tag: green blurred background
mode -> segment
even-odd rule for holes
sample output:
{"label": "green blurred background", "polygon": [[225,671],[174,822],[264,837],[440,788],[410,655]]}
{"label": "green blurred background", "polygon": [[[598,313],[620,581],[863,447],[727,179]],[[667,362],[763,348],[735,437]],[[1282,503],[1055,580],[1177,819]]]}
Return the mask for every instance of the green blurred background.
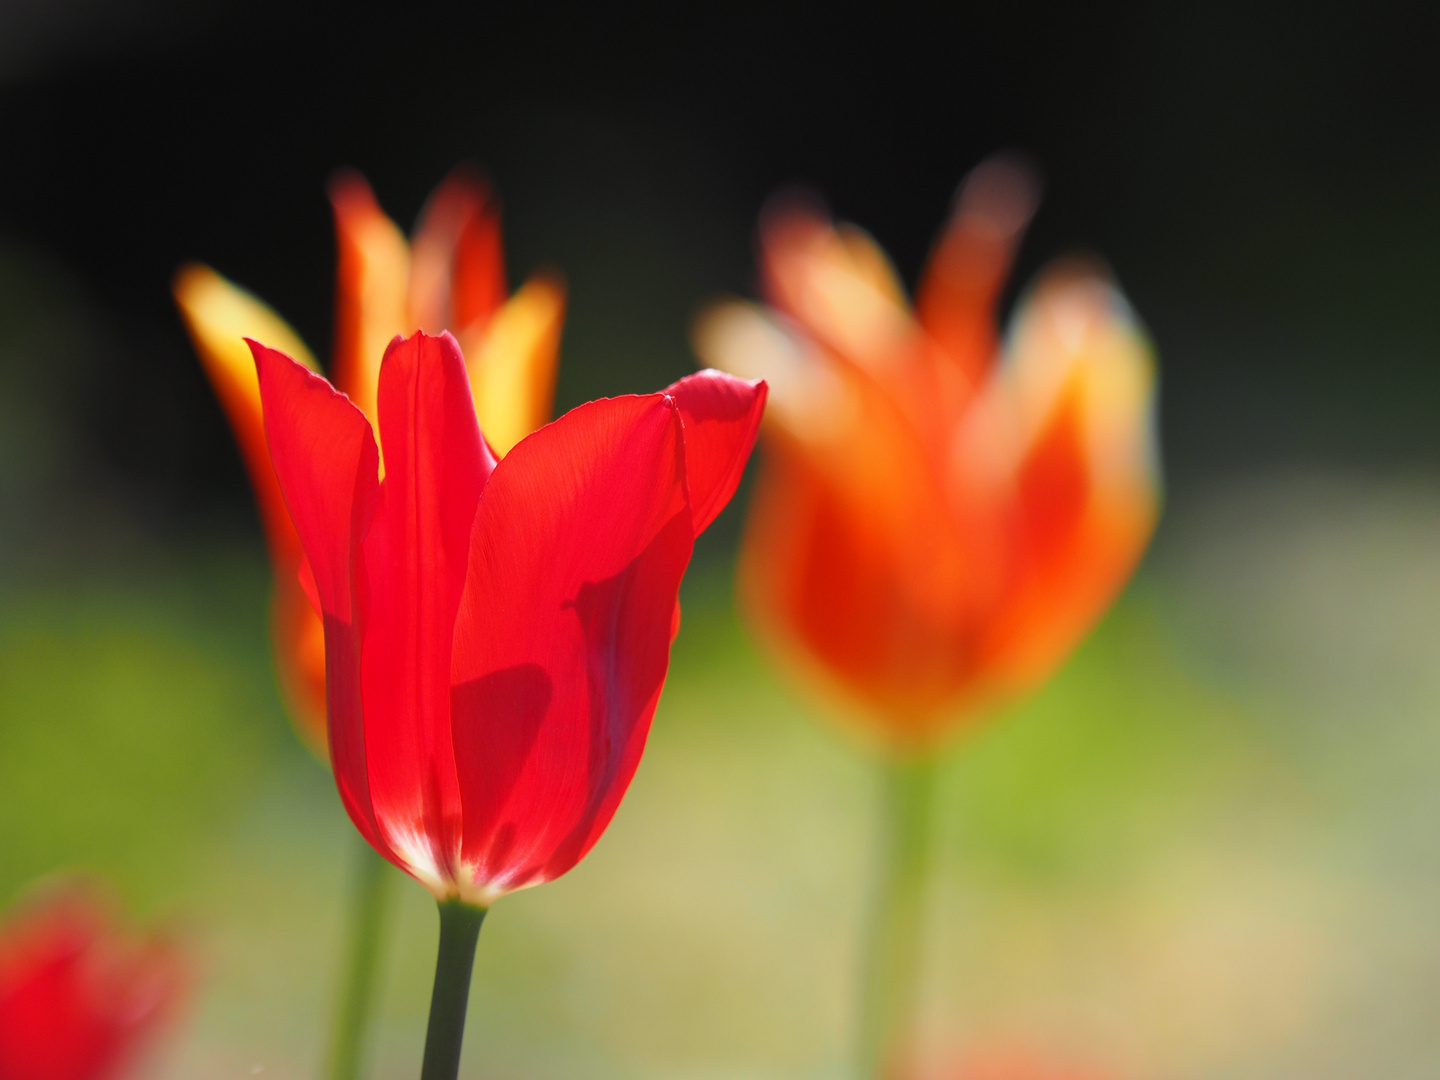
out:
{"label": "green blurred background", "polygon": [[[944,767],[922,1040],[932,1060],[1017,1045],[1126,1078],[1433,1077],[1440,1069],[1440,453],[1440,143],[1435,136],[1434,16],[1403,6],[1299,4],[953,8],[942,14],[736,6],[689,10],[466,8],[12,0],[0,9],[0,861],[0,904],[56,870],[93,870],[141,917],[182,928],[204,973],[190,1017],[148,1067],[154,1078],[304,1077],[318,1074],[356,845],[326,772],[299,748],[276,697],[266,638],[267,569],[242,470],[169,302],[166,282],[181,259],[202,258],[273,302],[324,355],[334,262],[323,182],[336,165],[358,165],[402,224],[456,160],[483,163],[504,194],[512,280],[554,264],[571,283],[559,403],[662,385],[690,368],[687,322],[708,297],[752,291],[751,228],[768,192],[800,181],[874,232],[912,282],[958,178],[988,151],[1019,145],[1044,165],[1050,187],[1015,282],[1075,245],[1105,254],[1159,344],[1169,505],[1156,544],[1130,591],[1059,676],[1033,700],[975,726]],[[779,682],[737,624],[728,592],[744,493],[699,549],[683,595],[685,621],[645,762],[611,829],[574,873],[496,905],[481,940],[465,1068],[473,1078],[828,1078],[844,1076],[873,853],[879,778],[863,749]],[[398,875],[373,1076],[412,1076],[423,1036],[436,927],[428,895]]]}

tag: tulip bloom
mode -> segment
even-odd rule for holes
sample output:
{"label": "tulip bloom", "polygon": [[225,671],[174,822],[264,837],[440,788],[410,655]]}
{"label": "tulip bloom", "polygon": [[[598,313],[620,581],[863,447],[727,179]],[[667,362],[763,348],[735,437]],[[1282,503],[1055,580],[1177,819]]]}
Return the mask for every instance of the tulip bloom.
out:
{"label": "tulip bloom", "polygon": [[750,512],[737,585],[756,631],[791,667],[860,707],[892,744],[929,746],[958,720],[1028,691],[1049,676],[1113,601],[1146,547],[1159,511],[1159,477],[1154,430],[1154,364],[1150,346],[1121,293],[1098,266],[1073,260],[1051,265],[1021,300],[1003,344],[996,333],[995,310],[1014,250],[1035,205],[1036,183],[1016,165],[996,158],[978,168],[962,188],[951,221],[935,247],[912,309],[888,260],[866,234],[804,205],[784,205],[765,216],[761,233],[762,278],[769,309],[733,302],[711,310],[697,326],[696,347],[703,361],[733,373],[769,379],[775,395],[766,426],[766,460]]}
{"label": "tulip bloom", "polygon": [[56,896],[12,917],[0,930],[0,1080],[109,1080],[129,1064],[138,1049],[179,1003],[185,983],[182,965],[171,947],[163,942],[134,940],[113,926],[109,912],[94,899],[78,892]]}
{"label": "tulip bloom", "polygon": [[[380,209],[367,183],[354,173],[341,174],[330,186],[339,247],[333,378],[373,423],[377,420],[378,361],[391,337],[424,328],[436,334],[450,327],[464,347],[476,410],[491,447],[500,455],[550,418],[564,304],[564,287],[551,275],[536,276],[508,299],[497,204],[487,186],[460,170],[444,182],[429,200],[412,244]],[[202,363],[233,428],[255,492],[273,566],[272,643],[282,689],[301,733],[317,752],[325,751],[325,658],[322,625],[297,582],[302,550],[277,485],[266,444],[254,364],[243,338],[267,341],[316,371],[319,367],[299,337],[268,306],[206,267],[192,264],[176,275],[174,294]]]}
{"label": "tulip bloom", "polygon": [[559,877],[583,857],[607,826],[637,766],[664,678],[678,617],[678,588],[695,540],[735,491],[758,429],[766,388],[711,371],[690,376],[661,393],[584,404],[523,440],[500,461],[482,436],[461,351],[453,337],[421,334],[391,342],[380,367],[377,398],[378,436],[366,414],[323,379],[277,351],[252,343],[274,470],[308,561],[301,577],[324,622],[331,759],[340,794],[354,824],[378,852],[425,885],[438,898],[484,908],[500,895]]}

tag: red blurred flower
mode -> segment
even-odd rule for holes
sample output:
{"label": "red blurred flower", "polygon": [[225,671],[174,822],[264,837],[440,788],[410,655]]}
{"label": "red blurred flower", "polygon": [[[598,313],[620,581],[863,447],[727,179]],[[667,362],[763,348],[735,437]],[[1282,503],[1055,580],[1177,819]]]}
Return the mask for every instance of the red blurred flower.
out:
{"label": "red blurred flower", "polygon": [[308,560],[302,579],[324,619],[331,759],[339,790],[353,822],[376,850],[426,885],[438,897],[483,907],[504,893],[554,879],[580,860],[606,828],[638,764],[667,668],[678,612],[678,588],[696,537],[731,497],[753,444],[766,388],[711,371],[688,377],[661,393],[585,404],[521,441],[498,464],[477,423],[462,355],[453,337],[420,334],[391,342],[378,373],[378,443],[368,417],[322,379],[280,353],[253,342],[266,434],[278,481]]}
{"label": "red blurred flower", "polygon": [[1111,1080],[1110,1076],[1088,1068],[1043,1057],[1028,1051],[1011,1049],[1007,1050],[993,1050],[966,1057],[946,1067],[920,1071],[913,1074],[901,1073],[894,1080]]}
{"label": "red blurred flower", "polygon": [[867,235],[851,225],[835,226],[813,206],[790,203],[767,213],[760,232],[766,308],[731,302],[710,311],[697,327],[696,349],[707,364],[772,383],[765,460],[742,548],[739,587],[745,610],[765,641],[798,670],[860,704],[892,742],[923,745],[981,707],[1028,690],[1049,675],[1101,615],[1133,571],[1159,512],[1159,477],[1153,427],[1154,367],[1151,350],[1122,295],[1098,267],[1071,261],[1049,267],[1019,304],[1009,337],[1001,343],[994,313],[1016,245],[1035,205],[1036,185],[1024,168],[998,158],[978,167],[962,189],[954,217],[936,245],[913,310],[887,258]]}
{"label": "red blurred flower", "polygon": [[38,902],[12,917],[0,931],[0,1080],[107,1080],[119,1073],[158,1024],[174,1011],[186,983],[183,966],[171,946],[159,940],[137,940],[116,927],[107,908],[89,894],[71,889]]}
{"label": "red blurred flower", "polygon": [[[366,181],[353,171],[339,174],[330,186],[338,244],[335,337],[331,371],[335,383],[374,423],[379,360],[392,337],[424,329],[435,333],[453,329],[467,355],[476,409],[490,445],[500,454],[550,418],[564,308],[564,287],[553,274],[539,273],[510,296],[507,289],[497,201],[488,185],[462,168],[451,174],[429,198],[412,243],[382,211]],[[265,440],[254,364],[243,338],[266,341],[318,371],[319,367],[296,333],[264,303],[203,265],[189,264],[176,275],[172,290],[205,370],[230,421],[254,489],[273,565],[272,640],[277,671],[290,710],[307,742],[320,754],[325,751],[325,690],[323,628],[295,578],[303,554],[275,480]]]}

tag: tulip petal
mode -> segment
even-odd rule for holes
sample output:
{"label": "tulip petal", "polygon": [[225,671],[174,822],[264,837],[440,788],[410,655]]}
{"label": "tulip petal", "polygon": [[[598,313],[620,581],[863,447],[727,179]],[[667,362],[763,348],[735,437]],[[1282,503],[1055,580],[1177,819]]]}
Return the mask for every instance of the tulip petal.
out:
{"label": "tulip petal", "polygon": [[474,212],[466,217],[459,234],[453,263],[451,306],[455,327],[468,328],[485,325],[506,301],[508,290],[503,251],[498,200],[486,185],[475,183],[477,204]]}
{"label": "tulip petal", "polygon": [[249,475],[270,551],[274,577],[271,613],[274,660],[285,698],[302,734],[317,754],[325,754],[326,729],[323,630],[321,621],[300,590],[295,576],[303,553],[278,484],[264,433],[263,415],[255,363],[245,337],[274,342],[277,349],[294,357],[314,371],[318,366],[298,335],[264,303],[205,266],[191,263],[180,270],[171,287],[203,366],[230,423]]}
{"label": "tulip petal", "polygon": [[581,859],[608,824],[637,766],[666,672],[678,587],[694,543],[684,470],[684,433],[673,401],[665,394],[597,401],[580,407],[521,442],[500,462],[482,496],[472,540],[469,570],[456,631],[452,681],[452,730],[465,807],[464,861],[475,903],[559,876]]}
{"label": "tulip petal", "polygon": [[702,533],[731,499],[740,482],[757,436],[768,393],[767,383],[742,380],[715,370],[704,370],[681,379],[666,389],[676,402],[684,426],[686,469],[695,535]]}
{"label": "tulip petal", "polygon": [[790,202],[769,209],[762,224],[762,251],[766,290],[773,304],[800,322],[817,340],[887,385],[904,380],[917,342],[917,330],[889,260],[869,236],[854,226],[835,227],[816,207]]}
{"label": "tulip petal", "polygon": [[450,738],[450,681],[453,632],[465,579],[471,532],[480,495],[496,463],[480,435],[462,356],[452,336],[419,334],[392,342],[381,365],[378,404],[386,465],[378,509],[363,548],[370,601],[362,661],[366,751],[371,795],[377,819],[388,842],[421,881],[440,892],[454,876],[453,855],[460,848],[461,802]]}
{"label": "tulip petal", "polygon": [[937,345],[926,336],[913,315],[884,252],[861,230],[849,224],[834,225],[814,207],[784,202],[767,213],[761,229],[762,262],[766,292],[772,304],[793,319],[824,350],[850,366],[888,397],[934,453],[947,435],[948,420],[974,391],[974,383],[954,364],[937,362]]}
{"label": "tulip petal", "polygon": [[180,1005],[189,981],[187,966],[172,944],[162,939],[138,939],[123,931],[103,902],[81,886],[67,884],[32,902],[0,928],[0,1078],[23,1080],[92,1080],[117,1075],[131,1063],[137,1049]]}
{"label": "tulip petal", "polygon": [[749,302],[729,301],[711,306],[696,321],[692,334],[692,346],[702,362],[746,381],[764,380],[768,386],[764,424],[782,430],[788,440],[823,448],[853,436],[854,407],[850,397],[853,382],[820,355],[820,350],[772,314]]}
{"label": "tulip petal", "polygon": [[551,418],[565,303],[564,285],[558,278],[541,275],[530,280],[491,317],[471,324],[460,336],[465,353],[481,429],[496,452],[502,456],[521,440]]}
{"label": "tulip petal", "polygon": [[305,743],[323,760],[327,755],[326,661],[323,618],[319,609],[305,593],[299,573],[304,566],[303,559],[300,569],[275,564],[271,608],[271,638],[273,658],[283,698]]}
{"label": "tulip petal", "polygon": [[506,287],[500,232],[498,204],[488,184],[464,166],[453,171],[429,198],[413,239],[408,300],[410,316],[416,326],[432,334],[474,326],[482,327],[504,300]]}
{"label": "tulip petal", "polygon": [[407,307],[410,250],[402,233],[381,210],[367,182],[355,172],[341,172],[330,183],[330,194],[336,225],[338,256],[333,371],[334,382],[377,428],[376,403],[380,359],[393,336],[413,331]]}
{"label": "tulip petal", "polygon": [[306,556],[323,613],[331,764],[343,802],[357,828],[379,852],[393,858],[376,824],[367,771],[360,663],[368,603],[366,577],[356,571],[360,546],[371,526],[379,499],[378,450],[365,416],[326,381],[279,352],[251,341],[264,411],[265,430],[277,478]]}
{"label": "tulip petal", "polygon": [[1096,268],[1071,262],[1058,264],[1047,271],[1021,306],[1008,347],[1004,372],[1020,440],[1015,466],[1017,568],[1009,591],[990,628],[986,649],[996,676],[1013,691],[1027,689],[1048,675],[1109,606],[1132,572],[1154,529],[1160,502],[1159,466],[1154,436],[1154,363],[1151,349],[1119,291]]}
{"label": "tulip petal", "polygon": [[710,310],[696,327],[696,347],[703,359],[747,376],[765,374],[773,387],[766,460],[752,500],[737,581],[748,619],[806,677],[838,687],[902,725],[918,726],[954,694],[973,666],[972,620],[993,601],[1001,561],[985,491],[947,491],[938,461],[895,402],[872,378],[750,304],[728,304]]}
{"label": "tulip petal", "polygon": [[1032,168],[1019,159],[998,154],[974,168],[957,192],[953,217],[933,250],[917,296],[918,316],[928,335],[939,345],[943,355],[961,370],[970,386],[979,385],[998,355],[996,308],[1019,242],[1039,200],[1039,181]]}
{"label": "tulip petal", "polygon": [[292,565],[298,560],[299,544],[278,487],[266,442],[255,362],[245,342],[246,337],[274,343],[273,347],[295,358],[313,371],[319,368],[298,335],[262,301],[201,264],[187,264],[177,273],[171,288],[204,369],[233,429],[254,491],[273,558]]}

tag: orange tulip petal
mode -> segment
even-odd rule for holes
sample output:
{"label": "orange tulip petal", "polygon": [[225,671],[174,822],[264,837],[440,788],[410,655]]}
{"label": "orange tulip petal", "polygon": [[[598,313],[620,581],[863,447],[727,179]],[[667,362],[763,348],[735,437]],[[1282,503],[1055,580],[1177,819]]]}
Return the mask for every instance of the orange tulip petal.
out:
{"label": "orange tulip petal", "polygon": [[1038,203],[1039,183],[1032,169],[1017,159],[997,155],[983,163],[968,175],[957,193],[953,217],[933,250],[917,296],[918,316],[927,334],[936,342],[945,358],[959,368],[969,385],[977,386],[993,364],[998,352],[995,311],[1019,241]]}
{"label": "orange tulip petal", "polygon": [[812,207],[793,203],[770,210],[762,224],[762,263],[767,296],[776,307],[793,318],[815,341],[874,381],[894,402],[921,438],[935,450],[944,439],[948,422],[975,390],[968,372],[941,356],[914,317],[887,257],[867,234],[850,224],[834,226]]}
{"label": "orange tulip petal", "polygon": [[1023,442],[1015,471],[1019,562],[1010,594],[993,623],[987,646],[996,677],[1015,689],[1025,689],[1047,676],[1107,608],[1133,571],[1153,531],[1160,504],[1159,468],[1154,436],[1154,366],[1151,350],[1119,292],[1091,267],[1061,263],[1047,272],[1022,307],[1008,352],[1005,375],[1014,395]]}
{"label": "orange tulip petal", "polygon": [[410,316],[417,327],[431,334],[471,327],[482,327],[506,299],[506,283],[497,199],[488,184],[470,169],[461,168],[454,170],[429,198],[413,240],[408,299]]}
{"label": "orange tulip petal", "polygon": [[338,256],[333,384],[347,395],[378,431],[376,407],[379,365],[391,338],[413,331],[407,305],[410,258],[409,246],[399,228],[382,212],[367,182],[356,172],[341,172],[329,184],[336,225]]}
{"label": "orange tulip petal", "polygon": [[453,270],[452,309],[456,327],[466,328],[485,325],[507,300],[508,289],[502,242],[498,199],[486,187],[476,209],[465,219],[458,238]]}
{"label": "orange tulip petal", "polygon": [[277,563],[297,561],[300,547],[276,481],[265,439],[259,391],[254,362],[243,339],[248,336],[268,340],[313,370],[316,362],[294,331],[260,300],[202,264],[183,266],[172,282],[172,290],[203,367],[231,425],[255,493],[271,554]]}
{"label": "orange tulip petal", "polygon": [[888,734],[902,742],[924,737],[933,728],[938,711],[952,703],[973,667],[962,623],[939,624],[914,602],[905,570],[803,462],[771,447],[753,497],[737,578],[741,602],[750,623],[805,680],[863,704]]}
{"label": "orange tulip petal", "polygon": [[315,361],[293,330],[262,302],[203,265],[192,264],[182,268],[173,281],[173,293],[210,382],[227,415],[246,464],[270,550],[274,579],[272,603],[272,647],[282,692],[303,736],[315,752],[324,757],[326,745],[322,622],[298,588],[296,574],[301,556],[300,544],[277,483],[265,437],[255,362],[243,338],[264,338],[315,370]]}
{"label": "orange tulip petal", "polygon": [[727,304],[711,309],[696,325],[695,346],[702,359],[733,374],[770,380],[772,403],[766,414],[767,451],[742,547],[740,575],[741,598],[752,624],[813,682],[835,685],[902,728],[901,738],[921,735],[971,675],[975,662],[975,624],[995,599],[999,545],[983,503],[952,498],[943,489],[932,455],[890,397],[862,372],[799,337],[749,304]]}
{"label": "orange tulip petal", "polygon": [[762,225],[762,265],[767,296],[774,305],[797,320],[818,341],[888,385],[903,385],[907,363],[916,345],[916,328],[890,261],[867,234],[852,226],[834,227],[815,207],[793,202],[770,208]]}
{"label": "orange tulip petal", "polygon": [[474,327],[458,335],[465,356],[481,430],[496,453],[503,456],[520,440],[549,421],[551,417],[565,304],[565,287],[557,276],[541,275],[531,279],[481,327]]}
{"label": "orange tulip petal", "polygon": [[298,567],[286,572],[276,568],[271,609],[272,651],[283,697],[306,744],[320,757],[327,757],[326,683],[323,621],[298,581]]}
{"label": "orange tulip petal", "polygon": [[983,603],[992,590],[984,575],[994,558],[983,553],[991,546],[976,508],[960,495],[947,493],[934,455],[891,397],[868,376],[749,304],[723,304],[709,310],[697,323],[693,344],[705,362],[746,379],[766,378],[770,393],[765,419],[769,444],[784,446],[785,454],[804,460],[809,474],[826,487],[828,500],[843,511],[857,534],[867,536],[866,545],[895,563],[897,579],[914,605],[941,623]]}

